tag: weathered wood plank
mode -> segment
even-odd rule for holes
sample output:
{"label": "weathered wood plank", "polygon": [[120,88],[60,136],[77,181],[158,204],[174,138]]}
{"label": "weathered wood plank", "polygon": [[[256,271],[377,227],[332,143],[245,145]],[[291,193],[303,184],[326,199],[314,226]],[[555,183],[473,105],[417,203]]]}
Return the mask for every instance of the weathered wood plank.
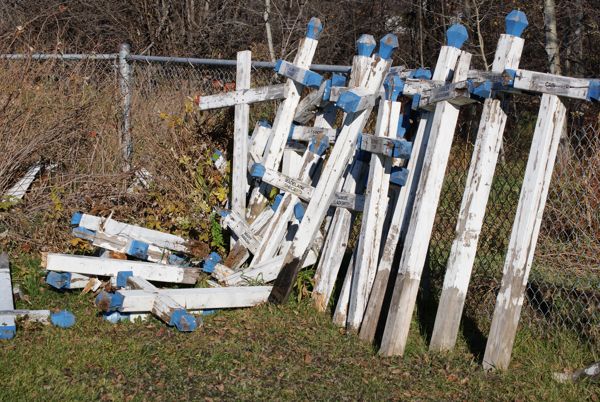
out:
{"label": "weathered wood plank", "polygon": [[[403,355],[415,304],[422,271],[424,265],[435,216],[458,116],[459,108],[447,102],[437,103],[427,149],[402,255],[380,350],[382,355]],[[448,29],[448,45],[459,49],[467,38],[466,28],[457,23]],[[453,81],[465,80],[470,62],[470,53],[462,52],[454,72]]]}
{"label": "weathered wood plank", "polygon": [[163,248],[181,252],[189,252],[189,242],[183,238],[175,235],[117,221],[109,217],[104,218],[84,213],[76,212],[71,219],[71,225],[86,229],[92,231],[101,231],[109,235],[113,235],[141,241]]}
{"label": "weathered wood plank", "polygon": [[[447,264],[443,287],[430,344],[430,350],[440,351],[452,349],[455,345],[467,292],[480,234],[498,157],[501,147],[503,134],[507,116],[499,99],[485,99],[481,119],[470,165],[456,228],[456,232]],[[504,33],[499,39],[492,68],[492,72],[500,72],[506,69],[514,69],[518,68],[525,40],[517,36]]]}
{"label": "weathered wood plank", "polygon": [[200,111],[220,108],[224,108],[242,104],[248,104],[283,99],[286,97],[286,88],[285,84],[274,85],[222,93],[214,95],[202,96],[196,97],[195,101]]}
{"label": "weathered wood plank", "polygon": [[[250,108],[249,104],[239,104],[235,106],[234,116],[234,136],[231,185],[231,210],[241,216],[245,216],[246,204],[246,196],[249,185],[247,176],[248,156],[249,147],[248,144],[249,116]],[[242,90],[249,89],[251,82],[251,51],[242,51],[237,53],[236,82],[236,90]],[[236,242],[234,238],[230,243],[232,248]]]}
{"label": "weathered wood plank", "polygon": [[148,263],[143,261],[136,261],[73,255],[48,253],[44,255],[42,261],[42,267],[48,271],[67,272],[88,275],[112,277],[116,277],[119,272],[131,271],[135,275],[153,281],[171,283],[196,284],[199,274],[199,270],[195,268],[183,268],[179,266]]}
{"label": "weathered wood plank", "polygon": [[[312,294],[312,298],[316,308],[320,311],[325,311],[330,300],[347,245],[353,220],[353,215],[349,209],[338,208],[334,213],[325,243],[323,247],[323,252],[319,261],[315,274],[315,285]],[[368,175],[368,170],[365,163],[368,156],[365,152],[360,155],[356,155],[349,169],[342,187],[342,190],[347,193],[358,193],[363,191]]]}
{"label": "weathered wood plank", "polygon": [[412,147],[411,143],[403,139],[398,138],[382,137],[375,135],[368,135],[363,133],[360,137],[360,149],[371,153],[375,153],[384,156],[395,158],[407,159],[411,153]]}
{"label": "weathered wood plank", "polygon": [[524,178],[503,270],[503,276],[500,289],[497,296],[496,303],[483,361],[484,369],[506,369],[509,364],[524,297],[524,293],[533,260],[535,249],[561,134],[566,122],[566,108],[557,96],[544,94],[542,98]]}
{"label": "weathered wood plank", "polygon": [[[295,279],[301,267],[312,242],[331,204],[340,179],[355,151],[358,134],[363,130],[370,115],[371,107],[356,113],[347,113],[343,126],[316,188],[313,196],[306,210],[306,217],[302,221],[290,249],[286,255],[282,269],[276,280],[269,301],[276,303],[282,303],[287,301]],[[392,50],[398,46],[397,38],[392,35],[386,35],[380,43],[379,56],[375,58],[369,73],[357,88],[367,89],[366,95],[373,94],[379,90],[390,67]],[[343,103],[343,95],[338,101],[338,105]]]}
{"label": "weathered wood plank", "polygon": [[[14,310],[12,286],[10,271],[9,256],[5,253],[0,253],[0,310]],[[15,316],[8,314],[0,314],[0,339],[12,339],[16,333]]]}
{"label": "weathered wood plank", "polygon": [[[362,217],[361,229],[351,285],[347,323],[349,329],[357,331],[360,326],[377,269],[381,241],[388,203],[388,194],[392,164],[392,158],[378,154],[372,154],[367,188],[365,194],[365,207]],[[396,138],[402,105],[397,99],[402,89],[403,84],[398,75],[388,75],[384,83],[386,95],[379,103],[379,110],[375,132],[375,137],[391,139]]]}
{"label": "weathered wood plank", "polygon": [[[408,174],[405,186],[401,188],[394,207],[389,229],[380,260],[360,331],[359,336],[362,340],[372,342],[380,319],[385,321],[386,313],[381,312],[393,263],[398,246],[402,245],[407,232],[418,186],[434,117],[434,113],[424,112],[421,116],[418,127],[413,139],[412,153],[407,165]],[[450,78],[456,67],[461,51],[455,47],[443,46],[440,51],[432,79],[436,82],[444,82]],[[429,72],[418,72],[419,77]]]}
{"label": "weathered wood plank", "polygon": [[260,242],[255,233],[242,216],[240,216],[237,212],[233,211],[222,211],[221,213],[223,225],[227,226],[250,252],[255,253],[259,246]]}
{"label": "weathered wood plank", "polygon": [[[187,310],[194,310],[217,309],[251,307],[266,302],[269,294],[271,290],[271,286],[247,286],[243,287],[196,288],[182,289],[166,289],[158,290],[158,294],[162,294],[168,296]],[[123,312],[150,312],[153,306],[155,297],[157,293],[143,290],[119,290],[114,295],[119,295],[115,301],[109,304],[109,308]]]}
{"label": "weathered wood plank", "polygon": [[29,168],[25,175],[16,183],[9,189],[5,193],[3,197],[10,200],[19,200],[23,198],[33,182],[42,169],[42,163],[37,163]]}

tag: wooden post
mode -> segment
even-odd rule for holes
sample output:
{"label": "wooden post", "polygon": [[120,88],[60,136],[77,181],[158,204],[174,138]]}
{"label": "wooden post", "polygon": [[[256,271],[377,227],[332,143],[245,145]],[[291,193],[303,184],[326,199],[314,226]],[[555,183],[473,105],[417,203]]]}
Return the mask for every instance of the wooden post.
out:
{"label": "wooden post", "polygon": [[[14,310],[13,296],[9,262],[8,256],[5,252],[0,255],[0,310]],[[16,331],[15,316],[10,314],[0,314],[0,339],[12,339],[15,335]]]}
{"label": "wooden post", "polygon": [[[354,267],[347,320],[349,329],[357,331],[361,323],[378,265],[381,240],[388,203],[388,194],[392,161],[391,157],[378,154],[372,154],[370,160],[370,167],[367,188],[365,194],[365,207],[363,213],[357,255]],[[402,81],[398,75],[389,74],[384,83],[386,95],[379,103],[378,117],[375,132],[376,137],[395,139],[402,105],[397,99],[402,90]]]}
{"label": "wooden post", "polygon": [[[281,272],[276,280],[269,301],[276,303],[282,303],[287,301],[296,277],[301,267],[312,242],[328,210],[338,185],[339,181],[355,151],[358,136],[366,124],[371,112],[371,107],[357,112],[353,111],[351,105],[355,104],[357,93],[352,90],[343,94],[338,101],[338,106],[350,105],[343,126],[316,188],[313,197],[306,210],[305,217],[302,221],[291,246],[286,256]],[[391,65],[391,53],[398,45],[397,37],[388,33],[381,41],[378,57],[375,57],[369,73],[356,89],[363,89],[368,92],[364,96],[375,94],[380,88]]]}
{"label": "wooden post", "polygon": [[[267,144],[263,163],[266,168],[278,170],[283,154],[296,109],[298,105],[303,87],[302,85],[288,78],[285,84],[285,90],[286,98],[280,105],[273,123],[272,134]],[[323,27],[319,19],[314,17],[309,22],[305,38],[301,42],[293,63],[296,66],[303,68],[309,68],[317,46],[319,37]],[[261,186],[252,191],[246,216],[250,224],[267,205],[267,198],[260,192],[267,190]]]}
{"label": "wooden post", "polygon": [[[315,286],[312,297],[316,307],[319,311],[325,311],[333,290],[334,285],[344,256],[352,224],[353,215],[350,211],[337,208],[331,222],[330,228],[315,275]],[[347,89],[355,88],[367,73],[369,65],[372,61],[371,55],[377,45],[373,35],[362,34],[356,42],[357,48],[357,54],[353,59],[351,74]],[[368,154],[357,149],[352,163],[346,174],[341,190],[349,193],[362,193],[366,176],[366,165]]]}
{"label": "wooden post", "polygon": [[[452,349],[455,344],[476,253],[477,245],[482,226],[495,169],[502,142],[502,138],[507,116],[500,99],[487,98],[484,103],[480,124],[474,148],[456,228],[456,234],[452,245],[430,345],[430,350],[440,351]],[[525,41],[520,36],[527,25],[526,15],[519,11],[513,11],[507,17],[507,34],[501,35],[497,47],[491,72],[501,72],[507,69],[517,69]],[[512,24],[515,18],[522,22],[518,25]]]}
{"label": "wooden post", "polygon": [[[429,140],[409,225],[390,307],[381,346],[380,353],[384,355],[403,355],[415,304],[422,271],[424,265],[435,216],[458,116],[459,108],[447,102],[439,102],[436,107]],[[467,38],[467,32],[464,26],[456,24],[449,28],[447,34],[448,42],[447,51],[457,52]],[[471,54],[462,52],[454,72],[453,82],[466,79]]]}
{"label": "wooden post", "polygon": [[544,94],[542,97],[538,116],[517,209],[504,266],[501,286],[498,294],[483,361],[484,369],[506,369],[509,364],[524,298],[524,294],[533,259],[558,147],[566,121],[566,108],[557,96]]}
{"label": "wooden post", "polygon": [[[247,176],[248,158],[249,108],[251,107],[247,104],[237,104],[235,108],[234,135],[234,143],[232,167],[231,210],[235,212],[240,216],[245,216],[246,206],[246,196],[249,185]],[[251,51],[239,51],[237,55],[236,86],[236,90],[245,90],[250,88],[251,82]],[[236,242],[233,238],[230,244],[232,248]]]}
{"label": "wooden post", "polygon": [[[325,243],[323,247],[323,251],[316,270],[314,279],[315,285],[312,294],[312,298],[317,310],[324,312],[330,300],[347,245],[353,219],[353,215],[350,210],[342,208],[337,208],[332,219]],[[352,164],[349,169],[342,187],[342,190],[348,193],[362,193],[367,177],[366,161],[369,155],[365,152],[357,151]]]}
{"label": "wooden post", "polygon": [[[389,230],[387,235],[377,273],[372,288],[359,335],[361,339],[372,343],[380,319],[385,320],[385,314],[381,314],[392,266],[398,246],[402,245],[407,231],[428,143],[431,129],[434,118],[434,113],[424,112],[421,116],[417,130],[414,136],[412,152],[407,165],[408,174],[406,184],[401,188],[394,207]],[[426,70],[415,72],[415,76],[423,78],[427,77],[444,82],[450,76],[450,72],[455,69],[460,52],[451,48],[442,47],[436,65],[433,77]]]}
{"label": "wooden post", "polygon": [[43,268],[49,271],[68,272],[86,275],[116,277],[119,272],[131,271],[135,275],[153,281],[169,283],[195,284],[199,275],[199,270],[195,268],[184,268],[177,266],[150,263],[142,261],[125,260],[75,255],[59,254],[50,253],[43,256],[42,263]]}
{"label": "wooden post", "polygon": [[131,116],[131,101],[132,97],[131,92],[131,69],[127,59],[130,53],[130,46],[126,43],[120,44],[119,55],[119,83],[123,106],[122,111],[122,118],[120,130],[120,144],[123,160],[123,170],[126,172],[130,171],[131,165],[133,147],[131,135],[131,124],[130,120]]}

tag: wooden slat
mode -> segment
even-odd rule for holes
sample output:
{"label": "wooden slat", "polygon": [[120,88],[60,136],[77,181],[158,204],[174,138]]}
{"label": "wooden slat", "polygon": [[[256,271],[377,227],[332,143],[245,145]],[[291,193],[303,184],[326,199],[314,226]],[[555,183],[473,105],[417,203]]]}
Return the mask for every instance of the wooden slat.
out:
{"label": "wooden slat", "polygon": [[[404,351],[415,304],[422,271],[425,261],[443,181],[444,175],[457,122],[459,109],[455,106],[447,102],[439,102],[436,106],[427,149],[405,242],[380,350],[382,355],[402,355]],[[454,72],[453,81],[465,80],[467,74],[471,56],[468,52],[462,52]]]}
{"label": "wooden slat", "polygon": [[[231,187],[231,210],[241,216],[245,216],[246,204],[246,196],[249,183],[247,178],[248,156],[248,146],[249,114],[250,108],[249,104],[239,104],[235,106],[234,135]],[[236,90],[245,90],[250,88],[251,80],[251,51],[242,51],[237,53]],[[232,238],[231,247],[236,243]]]}
{"label": "wooden slat", "polygon": [[[361,230],[359,238],[357,256],[355,261],[347,321],[348,328],[357,331],[360,326],[377,269],[381,241],[388,202],[388,194],[392,162],[392,158],[379,154],[371,154],[370,168],[365,200],[365,207],[362,217]],[[379,104],[379,112],[374,136],[382,138],[395,139],[402,106],[400,102],[382,99]]]}
{"label": "wooden slat", "polygon": [[277,85],[273,85],[261,87],[222,93],[214,95],[202,96],[197,97],[196,100],[199,110],[208,110],[229,107],[242,104],[248,104],[282,99],[286,97],[286,88],[285,84],[279,84]]}
{"label": "wooden slat", "polygon": [[29,168],[29,169],[23,177],[8,190],[5,192],[4,197],[11,200],[22,199],[41,170],[42,168],[42,164],[38,163]]}
{"label": "wooden slat", "polygon": [[[456,228],[456,233],[447,264],[443,287],[430,344],[430,350],[442,351],[452,349],[455,345],[464,304],[476,253],[479,236],[481,231],[487,203],[493,179],[495,168],[502,143],[502,138],[507,117],[500,99],[485,99],[482,115],[470,165]],[[499,39],[491,72],[501,72],[505,69],[518,69],[524,42],[522,38],[504,33]]]}
{"label": "wooden slat", "polygon": [[73,255],[48,253],[44,256],[43,263],[44,268],[49,271],[66,272],[78,273],[78,274],[99,276],[116,277],[119,272],[128,271],[132,271],[134,275],[153,281],[171,283],[195,284],[199,275],[199,270],[195,268],[184,268],[177,266],[173,266],[149,263],[142,261],[125,260]]}
{"label": "wooden slat", "polygon": [[[381,312],[396,251],[402,245],[407,232],[425,156],[434,117],[434,113],[424,112],[421,116],[418,127],[413,139],[412,153],[407,165],[408,173],[406,184],[401,188],[395,204],[389,230],[387,235],[377,273],[372,288],[359,335],[361,339],[372,342],[380,319],[385,320],[386,314]],[[455,68],[460,54],[457,48],[445,46],[441,48],[432,79],[436,82],[445,82]]]}
{"label": "wooden slat", "polygon": [[[266,302],[269,294],[271,290],[271,286],[247,286],[245,287],[194,288],[186,289],[163,289],[158,291],[158,294],[162,294],[168,296],[187,310],[217,309],[251,307]],[[120,290],[116,292],[123,297],[122,305],[117,309],[122,312],[149,312],[152,310],[156,292],[150,292],[143,290]]]}
{"label": "wooden slat", "polygon": [[110,218],[104,218],[88,214],[77,213],[72,216],[71,223],[85,229],[92,231],[101,231],[109,235],[113,235],[145,242],[159,247],[181,252],[189,252],[188,243],[184,238],[171,234],[134,225],[123,223]]}
{"label": "wooden slat", "polygon": [[[332,219],[319,263],[316,270],[314,279],[315,285],[312,294],[312,298],[317,309],[322,312],[326,309],[332,294],[338,274],[346,249],[352,225],[353,215],[350,210],[342,208],[337,208]],[[359,157],[355,157],[353,162],[349,169],[342,187],[342,190],[348,193],[357,192],[363,192],[364,187],[368,176],[368,170],[364,161]]]}
{"label": "wooden slat", "polygon": [[483,361],[484,369],[506,369],[509,364],[524,298],[524,294],[532,263],[557,152],[560,137],[566,123],[566,108],[557,96],[544,94],[542,98],[524,178],[503,270],[503,276],[495,307]]}
{"label": "wooden slat", "polygon": [[[10,271],[9,259],[7,253],[0,253],[0,310],[14,310],[12,286]],[[15,315],[7,314],[0,314],[0,339],[9,339],[13,338],[16,332]]]}

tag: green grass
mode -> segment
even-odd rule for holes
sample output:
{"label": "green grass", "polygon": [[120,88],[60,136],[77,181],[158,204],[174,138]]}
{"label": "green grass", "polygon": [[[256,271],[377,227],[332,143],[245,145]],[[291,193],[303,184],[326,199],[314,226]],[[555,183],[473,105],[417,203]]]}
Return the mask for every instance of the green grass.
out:
{"label": "green grass", "polygon": [[72,329],[20,325],[16,339],[0,343],[0,400],[167,400],[196,399],[259,400],[268,399],[371,400],[394,399],[453,400],[576,400],[593,399],[600,391],[599,385],[587,382],[563,385],[552,381],[551,373],[566,368],[574,369],[590,363],[594,357],[567,334],[555,337],[552,342],[539,340],[526,330],[519,331],[510,370],[504,373],[484,373],[477,358],[461,338],[458,348],[448,355],[427,353],[426,339],[413,324],[405,358],[380,358],[373,347],[332,325],[329,316],[317,313],[307,302],[294,303],[281,307],[266,305],[251,309],[221,312],[205,318],[204,326],[192,334],[180,333],[153,319],[147,322],[112,325],[98,316],[90,295],[62,294],[45,288],[35,258],[21,257],[13,261],[13,277],[30,297],[30,303],[18,302],[21,308],[68,308],[76,314],[78,321]]}

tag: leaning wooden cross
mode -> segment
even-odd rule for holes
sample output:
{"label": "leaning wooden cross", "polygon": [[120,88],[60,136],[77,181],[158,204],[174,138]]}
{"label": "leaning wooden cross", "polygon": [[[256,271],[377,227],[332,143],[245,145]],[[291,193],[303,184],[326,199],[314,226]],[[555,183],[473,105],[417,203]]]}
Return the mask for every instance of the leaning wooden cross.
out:
{"label": "leaning wooden cross", "polygon": [[379,54],[374,57],[370,73],[366,75],[356,88],[344,93],[338,101],[338,105],[347,112],[344,123],[327,163],[315,190],[313,198],[308,205],[305,215],[284,260],[282,269],[276,280],[269,301],[276,303],[282,303],[287,301],[296,277],[302,265],[311,244],[329,208],[341,177],[354,153],[358,136],[363,129],[370,115],[372,107],[368,106],[361,110],[362,105],[361,98],[374,96],[378,92],[391,65],[391,53],[398,45],[397,37],[388,33],[380,42]]}
{"label": "leaning wooden cross", "polygon": [[[419,182],[414,205],[406,237],[403,251],[380,350],[382,355],[403,355],[415,304],[422,271],[425,261],[443,181],[458,118],[459,108],[447,102],[439,102],[436,107],[427,149]],[[457,53],[467,38],[467,32],[464,26],[456,24],[449,28],[447,35],[448,49],[455,48]],[[453,81],[464,80],[467,76],[470,59],[469,53],[462,52],[459,62],[454,70]]]}
{"label": "leaning wooden cross", "polygon": [[[484,216],[502,140],[503,133],[507,117],[505,110],[506,104],[502,99],[487,98],[484,102],[480,124],[475,144],[456,228],[456,235],[452,245],[430,345],[430,349],[439,351],[453,348],[455,344],[476,252],[478,240],[482,228]],[[506,18],[506,33],[500,36],[491,72],[501,72],[507,69],[517,69],[525,41],[520,37],[528,23],[525,14],[519,11],[512,11]]]}

